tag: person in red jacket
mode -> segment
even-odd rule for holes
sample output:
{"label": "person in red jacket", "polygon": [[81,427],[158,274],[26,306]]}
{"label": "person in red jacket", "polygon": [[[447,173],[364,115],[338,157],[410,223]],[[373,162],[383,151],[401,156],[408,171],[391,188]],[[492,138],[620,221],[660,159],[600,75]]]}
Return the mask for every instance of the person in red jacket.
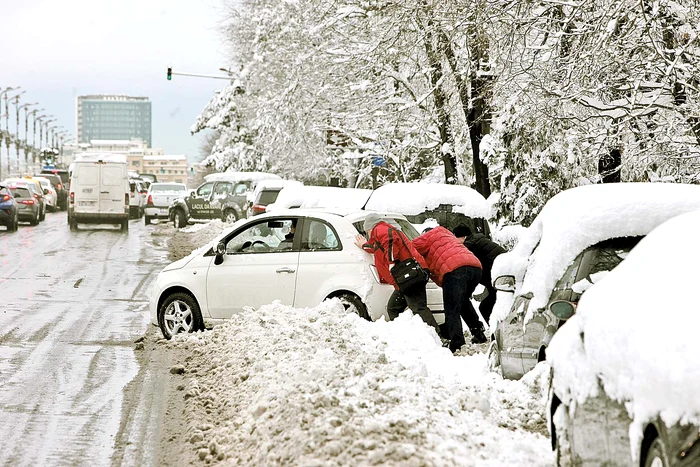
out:
{"label": "person in red jacket", "polygon": [[460,349],[465,343],[460,316],[464,316],[472,335],[472,343],[483,343],[487,341],[482,325],[471,302],[471,296],[479,282],[481,275],[481,262],[448,229],[438,226],[423,233],[412,242],[417,251],[426,259],[432,280],[442,288],[445,314],[445,325],[447,336],[450,340],[449,348],[453,353]]}
{"label": "person in red jacket", "polygon": [[439,327],[431,311],[427,305],[427,296],[425,283],[416,285],[402,293],[390,271],[389,248],[389,231],[392,230],[392,253],[395,260],[403,261],[412,257],[424,268],[428,268],[424,258],[415,250],[410,241],[401,230],[400,226],[389,219],[383,220],[377,213],[369,213],[364,222],[364,230],[369,236],[369,240],[360,234],[356,236],[355,244],[367,252],[374,254],[374,260],[381,282],[391,284],[395,290],[387,303],[387,312],[391,321],[408,306],[413,312],[421,317],[425,323],[432,327],[439,335]]}

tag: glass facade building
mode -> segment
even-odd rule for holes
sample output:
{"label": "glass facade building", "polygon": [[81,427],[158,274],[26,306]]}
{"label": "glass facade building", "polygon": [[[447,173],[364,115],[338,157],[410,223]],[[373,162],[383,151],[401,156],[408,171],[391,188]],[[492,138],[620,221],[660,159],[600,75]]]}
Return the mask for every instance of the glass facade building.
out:
{"label": "glass facade building", "polygon": [[79,143],[88,143],[92,140],[129,140],[133,138],[142,138],[150,148],[152,143],[151,132],[151,102],[145,97],[137,97],[114,95],[95,95],[91,96],[77,96],[77,135]]}

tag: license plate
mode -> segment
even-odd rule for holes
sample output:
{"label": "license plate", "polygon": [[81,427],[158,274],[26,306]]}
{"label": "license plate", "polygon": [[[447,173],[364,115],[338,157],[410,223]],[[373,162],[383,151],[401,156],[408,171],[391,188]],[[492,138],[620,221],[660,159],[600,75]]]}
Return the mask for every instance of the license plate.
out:
{"label": "license plate", "polygon": [[166,209],[159,209],[159,214],[164,215],[168,214],[168,210]]}
{"label": "license plate", "polygon": [[79,201],[78,204],[80,206],[94,206],[96,203],[96,201]]}

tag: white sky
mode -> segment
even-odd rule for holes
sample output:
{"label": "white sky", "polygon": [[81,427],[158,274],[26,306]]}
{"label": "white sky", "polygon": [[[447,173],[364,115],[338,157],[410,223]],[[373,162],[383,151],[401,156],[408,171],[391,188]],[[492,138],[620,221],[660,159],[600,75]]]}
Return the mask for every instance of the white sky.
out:
{"label": "white sky", "polygon": [[112,0],[0,0],[0,87],[20,86],[27,91],[20,103],[39,102],[39,107],[58,118],[57,123],[75,134],[75,96],[86,94],[123,94],[147,96],[151,99],[153,108],[153,146],[165,148],[166,153],[197,155],[200,137],[190,137],[189,128],[214,91],[223,87],[227,81],[174,76],[172,81],[166,81],[166,68],[171,65],[174,71],[223,75],[217,68],[228,66],[225,47],[218,28],[223,14],[223,0]]}

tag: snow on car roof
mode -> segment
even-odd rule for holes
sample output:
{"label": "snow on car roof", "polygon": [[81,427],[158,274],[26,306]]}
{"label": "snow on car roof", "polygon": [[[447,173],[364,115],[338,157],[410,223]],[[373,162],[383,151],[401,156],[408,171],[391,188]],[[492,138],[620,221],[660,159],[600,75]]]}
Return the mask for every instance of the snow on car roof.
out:
{"label": "snow on car roof", "polygon": [[260,192],[264,189],[275,188],[279,188],[281,189],[288,186],[303,186],[302,182],[294,180],[278,179],[268,179],[266,180],[260,180],[257,184],[254,193],[253,198],[256,198],[259,192]]}
{"label": "snow on car roof", "polygon": [[415,182],[417,183],[391,183],[375,189],[366,206],[368,210],[399,212],[405,215],[416,215],[428,210],[436,209],[440,204],[449,204],[453,206],[453,212],[462,213],[469,217],[486,218],[491,217],[492,208],[484,197],[474,189],[466,186],[435,183]]}
{"label": "snow on car roof", "polygon": [[340,208],[357,210],[361,209],[366,202],[372,190],[362,189],[317,186],[290,186],[282,188],[275,202],[267,206],[267,212],[293,207],[316,208]]}
{"label": "snow on car roof", "polygon": [[225,172],[209,174],[203,177],[207,181],[216,181],[220,180],[233,181],[237,181],[248,180],[255,181],[273,179],[281,179],[281,177],[274,174],[262,172],[238,172],[232,171],[230,172]]}
{"label": "snow on car roof", "polygon": [[[531,225],[521,236],[519,242],[512,251],[500,255],[493,264],[492,275],[494,279],[502,275],[513,275],[516,280],[516,295],[533,293],[526,320],[530,319],[535,310],[545,307],[556,282],[579,253],[588,247],[610,238],[645,235],[655,227],[674,216],[700,208],[700,185],[653,183],[614,183],[582,186],[563,191],[549,200]],[[504,318],[509,310],[497,305],[494,310],[496,321]]]}
{"label": "snow on car roof", "polygon": [[[700,210],[675,217],[653,230],[629,253],[626,259],[581,297],[576,314],[554,335],[546,356],[554,370],[554,388],[565,403],[574,400],[581,402],[597,394],[599,376],[607,394],[614,399],[628,402],[626,406],[633,419],[633,426],[630,430],[632,446],[638,445],[645,422],[659,415],[668,426],[686,420],[700,425],[700,368],[694,356],[700,355],[700,341],[697,337],[697,330],[700,325],[695,285],[700,279]],[[679,246],[677,251],[670,251],[673,245]]]}

